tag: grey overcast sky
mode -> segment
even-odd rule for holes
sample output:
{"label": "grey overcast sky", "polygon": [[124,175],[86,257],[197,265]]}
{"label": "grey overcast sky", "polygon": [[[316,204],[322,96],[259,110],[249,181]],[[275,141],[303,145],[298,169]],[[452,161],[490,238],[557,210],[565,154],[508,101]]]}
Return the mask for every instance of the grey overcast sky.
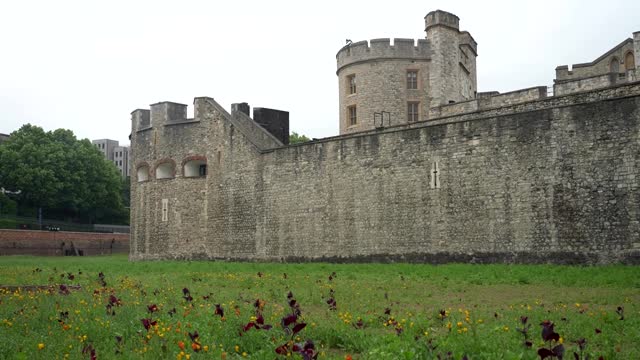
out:
{"label": "grey overcast sky", "polygon": [[478,43],[478,91],[504,91],[552,83],[556,65],[590,62],[640,29],[640,0],[472,1],[441,0],[427,1],[173,1],[65,1],[1,0],[0,5],[0,133],[10,133],[27,122],[48,129],[65,128],[73,130],[79,138],[111,138],[128,145],[131,111],[159,101],[174,101],[192,105],[194,96],[210,96],[228,109],[231,103],[246,101],[252,106],[275,108],[290,111],[290,129],[314,138],[338,134],[338,103],[335,55],[348,38],[354,41],[385,37],[424,38],[424,17],[429,11],[440,9],[459,15],[461,30],[468,30]]}

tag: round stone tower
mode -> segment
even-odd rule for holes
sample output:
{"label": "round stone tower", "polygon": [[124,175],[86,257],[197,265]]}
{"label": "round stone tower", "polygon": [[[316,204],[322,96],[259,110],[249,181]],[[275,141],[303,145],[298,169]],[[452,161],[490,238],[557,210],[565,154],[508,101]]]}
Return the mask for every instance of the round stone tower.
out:
{"label": "round stone tower", "polygon": [[337,53],[340,113],[340,133],[343,134],[371,129],[377,126],[389,126],[423,119],[428,111],[428,95],[429,63],[431,52],[429,45],[426,40],[405,39],[394,39],[393,46],[389,38],[357,42],[344,47]]}
{"label": "round stone tower", "polygon": [[452,14],[440,10],[429,13],[425,18],[426,24],[427,39],[393,39],[385,38],[346,44],[337,54],[337,72],[339,84],[339,104],[340,134],[369,130],[381,126],[390,126],[419,121],[427,120],[430,107],[474,98],[476,90],[475,59],[477,45],[469,33],[459,31],[459,18]]}

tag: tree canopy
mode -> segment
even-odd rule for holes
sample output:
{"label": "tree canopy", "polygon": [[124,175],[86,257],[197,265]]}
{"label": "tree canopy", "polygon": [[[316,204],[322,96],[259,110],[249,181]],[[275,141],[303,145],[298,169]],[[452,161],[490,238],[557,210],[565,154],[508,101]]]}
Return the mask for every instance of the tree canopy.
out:
{"label": "tree canopy", "polygon": [[310,139],[304,135],[296,133],[297,132],[292,132],[289,137],[289,144],[296,144],[311,141],[311,139]]}
{"label": "tree canopy", "polygon": [[13,190],[21,190],[20,194],[12,197],[18,202],[18,211],[26,215],[41,207],[46,217],[71,219],[88,221],[127,222],[127,215],[122,196],[123,190],[121,177],[117,170],[88,139],[78,140],[72,131],[63,129],[46,132],[40,127],[27,124],[11,134],[10,138],[0,145],[0,186]]}

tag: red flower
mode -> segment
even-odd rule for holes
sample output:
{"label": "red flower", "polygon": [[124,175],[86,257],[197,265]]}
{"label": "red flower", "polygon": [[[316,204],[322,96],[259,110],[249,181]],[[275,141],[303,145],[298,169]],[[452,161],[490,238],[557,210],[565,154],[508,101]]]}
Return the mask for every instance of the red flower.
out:
{"label": "red flower", "polygon": [[146,319],[141,319],[141,321],[146,330],[148,330],[153,326],[157,325],[157,321],[154,321],[150,318],[144,318]]}

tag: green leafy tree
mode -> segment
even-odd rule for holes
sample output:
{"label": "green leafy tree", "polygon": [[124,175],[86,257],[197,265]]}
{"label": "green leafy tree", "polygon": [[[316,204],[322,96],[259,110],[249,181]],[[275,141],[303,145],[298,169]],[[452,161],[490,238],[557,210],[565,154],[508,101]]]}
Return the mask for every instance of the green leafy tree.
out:
{"label": "green leafy tree", "polygon": [[289,137],[289,144],[296,144],[311,141],[311,139],[310,139],[304,135],[299,134],[295,132],[292,132]]}
{"label": "green leafy tree", "polygon": [[72,131],[63,129],[47,132],[39,127],[27,124],[11,134],[10,138],[0,146],[0,185],[9,189],[18,189],[23,192],[16,198],[20,212],[27,215],[33,215],[39,207],[43,208],[46,217],[53,217],[88,221],[92,222],[96,221],[121,222],[126,221],[127,214],[122,197],[122,180],[115,166],[104,158],[102,154],[87,139],[78,140]]}
{"label": "green leafy tree", "polygon": [[17,206],[16,202],[7,196],[3,194],[0,193],[0,216],[4,214],[7,215],[14,215],[16,214]]}

